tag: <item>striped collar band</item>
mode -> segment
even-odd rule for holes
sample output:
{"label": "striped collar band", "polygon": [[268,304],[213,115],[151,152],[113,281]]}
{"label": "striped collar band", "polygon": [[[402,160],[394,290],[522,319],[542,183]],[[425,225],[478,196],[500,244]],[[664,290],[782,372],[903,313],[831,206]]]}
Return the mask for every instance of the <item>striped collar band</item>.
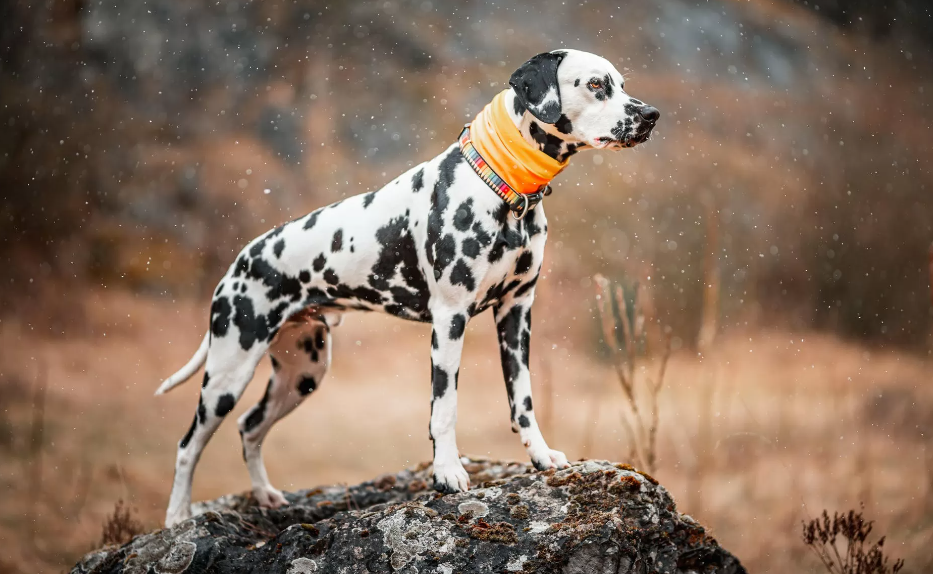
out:
{"label": "striped collar band", "polygon": [[551,193],[551,187],[546,184],[533,193],[521,193],[514,190],[503,178],[499,176],[477,151],[470,137],[470,124],[466,124],[459,136],[459,143],[462,155],[477,174],[500,198],[508,204],[514,217],[519,220],[525,217],[543,198]]}

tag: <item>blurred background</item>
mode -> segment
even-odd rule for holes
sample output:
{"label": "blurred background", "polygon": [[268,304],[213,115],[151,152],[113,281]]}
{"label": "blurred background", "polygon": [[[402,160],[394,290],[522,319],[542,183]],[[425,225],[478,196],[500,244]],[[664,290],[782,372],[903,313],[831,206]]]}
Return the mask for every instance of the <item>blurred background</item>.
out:
{"label": "blurred background", "polygon": [[[578,153],[546,202],[551,232],[536,306],[532,361],[536,408],[547,440],[573,459],[592,457],[648,464],[632,407],[617,372],[629,373],[641,412],[659,414],[651,469],[684,511],[698,519],[753,572],[816,572],[822,566],[800,541],[800,520],[864,505],[892,555],[907,559],[906,573],[933,570],[933,316],[930,284],[933,277],[933,16],[926,0],[493,1],[187,1],[8,0],[0,3],[0,541],[0,572],[61,572],[101,541],[101,523],[121,498],[148,529],[160,525],[170,488],[176,446],[198,401],[196,383],[156,399],[151,392],[193,354],[208,323],[209,295],[238,250],[257,234],[335,200],[377,188],[453,143],[461,126],[506,85],[511,72],[535,53],[567,46],[598,53],[627,75],[626,91],[662,110],[653,140],[633,151]],[[366,479],[429,459],[429,327],[374,315],[350,315],[335,333],[335,363],[320,392],[272,431],[264,449],[273,483],[285,490]],[[461,378],[458,438],[463,453],[526,460],[518,438],[511,433],[492,320],[480,315],[468,329]],[[234,420],[261,396],[263,384],[252,385],[205,452],[194,481],[196,500],[249,489]],[[619,372],[620,344],[601,327],[596,273],[620,288],[614,319],[632,318],[645,339]],[[660,382],[666,339],[672,352]]]}

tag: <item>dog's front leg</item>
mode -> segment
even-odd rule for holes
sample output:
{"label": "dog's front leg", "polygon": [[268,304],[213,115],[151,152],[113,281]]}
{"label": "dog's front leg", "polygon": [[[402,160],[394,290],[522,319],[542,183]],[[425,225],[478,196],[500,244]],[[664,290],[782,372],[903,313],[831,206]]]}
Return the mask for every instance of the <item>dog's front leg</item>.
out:
{"label": "dog's front leg", "polygon": [[502,365],[511,413],[512,428],[514,432],[518,432],[534,466],[539,470],[554,468],[563,468],[569,466],[566,456],[562,452],[550,449],[543,438],[536,421],[533,409],[529,365],[532,295],[518,299],[509,299],[494,308]]}
{"label": "dog's front leg", "polygon": [[469,476],[460,461],[455,432],[457,417],[457,382],[463,342],[463,333],[467,318],[466,314],[442,311],[434,311],[432,315],[433,330],[432,337],[432,405],[429,432],[434,445],[434,489],[444,493],[451,493],[469,490]]}

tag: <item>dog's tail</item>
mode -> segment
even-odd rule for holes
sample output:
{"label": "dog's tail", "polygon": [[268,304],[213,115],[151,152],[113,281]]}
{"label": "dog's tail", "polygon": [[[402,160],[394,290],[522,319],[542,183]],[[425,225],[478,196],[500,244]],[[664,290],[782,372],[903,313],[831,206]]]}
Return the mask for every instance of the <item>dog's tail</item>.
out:
{"label": "dog's tail", "polygon": [[210,337],[210,332],[207,331],[200,346],[188,363],[177,372],[163,382],[156,391],[155,395],[161,395],[169,391],[178,385],[188,380],[205,362],[208,352]]}

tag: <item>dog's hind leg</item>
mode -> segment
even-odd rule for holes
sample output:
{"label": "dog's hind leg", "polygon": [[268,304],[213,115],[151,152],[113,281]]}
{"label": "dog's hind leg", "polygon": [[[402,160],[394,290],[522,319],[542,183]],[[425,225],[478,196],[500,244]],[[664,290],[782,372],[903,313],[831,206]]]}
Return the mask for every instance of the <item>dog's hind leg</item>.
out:
{"label": "dog's hind leg", "polygon": [[282,493],[271,485],[263,461],[261,449],[267,433],[275,423],[296,408],[306,396],[319,387],[331,361],[331,337],[328,325],[316,318],[298,322],[288,321],[279,332],[270,350],[273,371],[262,399],[238,420],[243,446],[243,455],[251,478],[253,495],[260,505],[275,508],[288,503]]}
{"label": "dog's hind leg", "polygon": [[235,336],[212,337],[206,361],[205,375],[198,407],[189,429],[178,445],[174,480],[166,517],[166,526],[169,527],[191,517],[191,490],[194,471],[203,450],[224,418],[233,408],[252,377],[256,366],[268,347],[268,342],[260,339],[252,341],[248,348],[244,349],[241,339]]}

